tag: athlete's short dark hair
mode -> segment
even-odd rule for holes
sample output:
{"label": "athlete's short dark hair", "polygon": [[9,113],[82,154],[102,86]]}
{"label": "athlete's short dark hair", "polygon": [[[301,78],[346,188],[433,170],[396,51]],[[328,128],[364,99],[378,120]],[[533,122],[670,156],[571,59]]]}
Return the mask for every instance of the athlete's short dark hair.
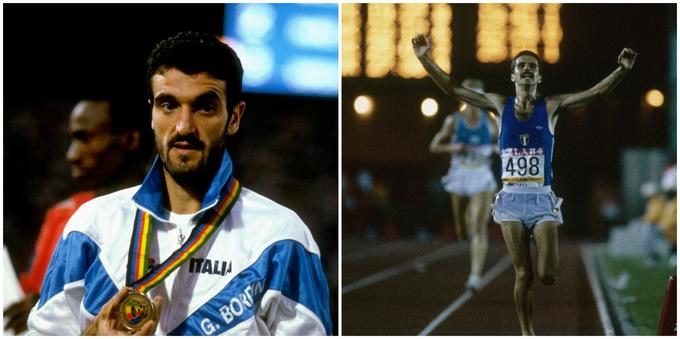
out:
{"label": "athlete's short dark hair", "polygon": [[527,55],[535,58],[538,62],[539,71],[542,68],[541,61],[540,57],[534,52],[529,50],[522,50],[512,59],[511,64],[511,73],[515,71],[514,70],[516,66],[516,61],[520,56]]}
{"label": "athlete's short dark hair", "polygon": [[191,75],[206,72],[215,78],[226,81],[227,108],[230,112],[236,104],[241,101],[243,68],[239,58],[233,49],[210,34],[188,31],[179,33],[158,43],[155,47],[147,61],[147,85],[148,95],[152,100],[151,79],[155,74],[162,73],[171,68],[176,68],[184,73]]}
{"label": "athlete's short dark hair", "polygon": [[143,91],[139,94],[127,93],[120,93],[114,89],[95,87],[85,91],[76,97],[79,102],[86,101],[108,103],[108,113],[110,124],[110,131],[115,134],[127,132],[140,132],[140,144],[137,151],[145,158],[151,150],[151,146],[153,139],[149,129],[150,113],[144,99]]}
{"label": "athlete's short dark hair", "polygon": [[77,97],[79,101],[83,101],[102,102],[108,105],[108,113],[110,121],[110,128],[113,133],[119,133],[129,131],[141,131],[148,128],[148,114],[144,114],[146,108],[144,104],[143,97],[119,93],[114,90],[106,90],[98,88],[86,91]]}

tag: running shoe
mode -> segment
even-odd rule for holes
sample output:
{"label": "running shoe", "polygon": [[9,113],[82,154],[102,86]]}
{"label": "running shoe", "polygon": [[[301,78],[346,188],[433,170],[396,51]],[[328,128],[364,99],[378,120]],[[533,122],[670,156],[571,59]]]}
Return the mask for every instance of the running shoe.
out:
{"label": "running shoe", "polygon": [[470,275],[465,285],[467,289],[468,289],[475,293],[477,292],[481,289],[482,285],[482,280],[480,276],[476,275]]}

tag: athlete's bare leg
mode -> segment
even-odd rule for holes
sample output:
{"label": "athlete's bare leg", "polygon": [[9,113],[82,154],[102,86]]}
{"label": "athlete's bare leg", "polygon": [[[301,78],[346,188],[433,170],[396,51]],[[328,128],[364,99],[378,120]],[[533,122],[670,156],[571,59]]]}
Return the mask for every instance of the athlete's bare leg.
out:
{"label": "athlete's bare leg", "polygon": [[523,335],[534,335],[532,315],[532,293],[533,273],[530,246],[530,233],[521,223],[512,221],[501,222],[501,227],[504,239],[508,250],[511,256],[515,272],[514,296],[518,318]]}
{"label": "athlete's bare leg", "polygon": [[537,250],[536,264],[538,278],[546,285],[551,285],[555,283],[559,275],[558,227],[558,223],[554,221],[544,221],[536,225],[533,230],[533,235]]}
{"label": "athlete's bare leg", "polygon": [[451,193],[451,198],[454,220],[454,227],[458,240],[467,240],[468,238],[466,215],[469,202],[469,198],[459,195]]}
{"label": "athlete's bare leg", "polygon": [[471,275],[480,276],[483,269],[485,260],[488,250],[488,223],[491,213],[491,203],[494,195],[494,191],[483,191],[470,198],[469,208],[471,215],[469,224],[471,237],[471,246],[470,250],[471,260]]}

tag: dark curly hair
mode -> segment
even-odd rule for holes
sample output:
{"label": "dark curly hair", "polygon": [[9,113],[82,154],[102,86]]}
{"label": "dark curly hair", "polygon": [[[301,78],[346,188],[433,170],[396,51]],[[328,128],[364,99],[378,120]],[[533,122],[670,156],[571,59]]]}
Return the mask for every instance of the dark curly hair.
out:
{"label": "dark curly hair", "polygon": [[152,99],[151,78],[156,74],[162,73],[171,68],[176,68],[186,74],[192,75],[205,72],[218,79],[226,81],[227,108],[230,112],[237,103],[241,101],[243,68],[239,58],[233,49],[213,36],[205,33],[188,31],[179,33],[158,43],[147,60],[147,89],[149,98]]}

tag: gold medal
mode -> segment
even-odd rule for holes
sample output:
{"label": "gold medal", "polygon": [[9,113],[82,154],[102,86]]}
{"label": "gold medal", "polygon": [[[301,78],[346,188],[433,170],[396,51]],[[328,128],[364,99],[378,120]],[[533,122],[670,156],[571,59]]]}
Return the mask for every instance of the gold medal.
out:
{"label": "gold medal", "polygon": [[149,265],[149,257],[154,218],[149,212],[139,208],[136,214],[132,232],[125,285],[129,288],[127,296],[123,299],[118,308],[117,320],[123,328],[133,331],[138,331],[160,311],[155,309],[150,299],[144,294],[160,283],[185,262],[208,241],[213,234],[218,230],[237,200],[242,188],[236,179],[230,176],[228,183],[228,190],[222,197],[215,207],[209,209],[210,212],[204,214],[191,232],[186,242],[182,239],[183,244],[164,261],[158,265]]}
{"label": "gold medal", "polygon": [[134,290],[130,289],[127,295],[119,305],[118,314],[118,320],[126,329],[134,331],[139,330],[147,321],[151,320],[155,311],[152,302],[146,295]]}

